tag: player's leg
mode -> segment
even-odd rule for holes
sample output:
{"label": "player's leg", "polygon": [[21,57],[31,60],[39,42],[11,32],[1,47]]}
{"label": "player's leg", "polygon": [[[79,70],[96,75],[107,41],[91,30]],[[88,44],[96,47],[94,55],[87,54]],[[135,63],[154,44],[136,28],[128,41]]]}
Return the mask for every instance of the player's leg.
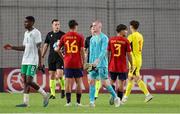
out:
{"label": "player's leg", "polygon": [[57,60],[56,65],[56,72],[60,86],[61,86],[61,98],[64,98],[65,96],[65,83],[63,69],[63,61]]}
{"label": "player's leg", "polygon": [[116,88],[115,90],[115,84],[117,77],[117,73],[112,72],[108,73],[110,74],[111,81],[111,85],[113,88],[115,92]]}
{"label": "player's leg", "polygon": [[61,87],[61,98],[64,98],[65,96],[65,84],[64,73],[63,68],[64,70],[64,62],[59,59],[56,61],[56,70],[57,76],[59,79],[58,80]]}
{"label": "player's leg", "polygon": [[66,100],[66,105],[64,106],[71,106],[71,98],[72,86],[73,82],[72,84],[73,80],[73,70],[71,69],[64,69],[65,79],[65,86]]}
{"label": "player's leg", "polygon": [[55,99],[55,95],[56,81],[56,72],[54,71],[51,70],[53,69],[49,70],[50,81],[49,84],[50,90],[51,96],[50,94],[50,99]]}
{"label": "player's leg", "polygon": [[122,100],[124,91],[124,88],[125,82],[127,78],[127,73],[119,73],[118,78],[119,79],[118,83],[119,87],[118,86],[117,93],[118,97]]}
{"label": "player's leg", "polygon": [[82,92],[82,88],[81,87],[83,82],[82,81],[82,77],[77,77],[76,79],[75,77],[76,86],[77,84],[76,89],[76,106],[81,106],[81,100]]}
{"label": "player's leg", "polygon": [[96,88],[95,93],[95,99],[97,99],[99,94],[99,91],[101,87],[101,81],[99,79],[95,81],[95,90]]}
{"label": "player's leg", "polygon": [[27,79],[26,75],[27,69],[27,65],[22,65],[21,68],[21,75],[24,79],[24,89],[23,100],[23,104],[16,105],[16,107],[25,107],[29,106],[29,94],[30,88],[27,83]]}
{"label": "player's leg", "polygon": [[123,103],[127,102],[129,96],[133,87],[134,87],[134,78],[133,73],[129,72],[128,75],[128,80],[126,90],[124,96],[122,100]]}
{"label": "player's leg", "polygon": [[39,84],[38,86],[34,81],[33,83],[33,79],[36,73],[37,66],[35,65],[28,65],[26,76],[27,76],[27,84],[39,92],[43,97],[44,98],[43,105],[45,107],[48,105],[49,101],[49,96],[40,86],[39,88]]}
{"label": "player's leg", "polygon": [[[137,70],[136,66],[137,67],[135,58],[133,57],[135,56],[132,56],[133,60],[133,64],[135,68],[135,70],[130,72],[129,70],[128,75],[128,80],[126,90],[123,98],[122,101],[124,104],[126,102],[130,94],[132,89],[134,86],[134,79],[135,71]],[[131,66],[129,62],[129,64],[129,69]]]}
{"label": "player's leg", "polygon": [[96,71],[92,71],[89,73],[90,77],[90,81],[89,86],[90,84],[89,88],[89,92],[90,104],[91,107],[95,107],[95,80],[98,75]]}
{"label": "player's leg", "polygon": [[[108,73],[110,74],[111,82],[110,80],[111,85],[115,92],[116,90],[115,84],[117,77],[117,73],[112,72]],[[112,96],[109,101],[109,104],[112,105],[114,104],[114,98]]]}
{"label": "player's leg", "polygon": [[108,79],[108,69],[106,68],[99,68],[98,71],[99,71],[99,75],[101,79],[102,85],[104,85],[104,86],[108,91],[110,93],[114,100],[115,107],[119,107],[120,105],[120,98],[119,98],[111,85],[109,80]]}
{"label": "player's leg", "polygon": [[146,85],[142,79],[141,80],[140,71],[140,67],[137,67],[136,74],[135,78],[134,78],[136,82],[138,85],[138,86],[141,90],[141,92],[142,90],[145,95],[147,97],[145,98],[145,102],[150,102],[148,101],[152,100],[153,97],[148,90]]}
{"label": "player's leg", "polygon": [[55,99],[55,95],[56,83],[56,63],[54,62],[52,62],[51,58],[48,58],[48,67],[50,80],[49,83],[50,90],[51,96],[50,94],[50,99]]}
{"label": "player's leg", "polygon": [[29,97],[30,87],[27,83],[27,76],[23,74],[22,75],[24,78],[24,104],[30,105],[29,104]]}

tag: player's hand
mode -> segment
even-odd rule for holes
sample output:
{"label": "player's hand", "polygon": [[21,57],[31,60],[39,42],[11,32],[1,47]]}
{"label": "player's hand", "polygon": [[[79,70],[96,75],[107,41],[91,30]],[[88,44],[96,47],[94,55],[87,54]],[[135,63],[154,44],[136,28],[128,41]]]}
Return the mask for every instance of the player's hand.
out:
{"label": "player's hand", "polygon": [[5,46],[4,44],[4,49],[7,50],[12,50],[12,45],[8,44],[6,44]]}
{"label": "player's hand", "polygon": [[98,64],[100,60],[98,59],[96,59],[92,65],[94,66],[92,67],[96,67]]}
{"label": "player's hand", "polygon": [[85,63],[83,66],[84,70],[87,70],[89,72],[92,68],[92,64],[88,63]]}
{"label": "player's hand", "polygon": [[45,73],[45,65],[40,65],[42,66],[38,66],[38,70],[42,72],[44,75]]}

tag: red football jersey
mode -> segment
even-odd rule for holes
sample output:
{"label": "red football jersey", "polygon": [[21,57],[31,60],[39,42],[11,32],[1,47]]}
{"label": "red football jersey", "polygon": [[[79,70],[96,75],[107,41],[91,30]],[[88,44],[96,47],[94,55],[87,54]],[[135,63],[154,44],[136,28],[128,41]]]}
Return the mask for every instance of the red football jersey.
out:
{"label": "red football jersey", "polygon": [[112,54],[110,55],[109,70],[111,72],[127,72],[127,67],[126,56],[127,52],[130,52],[131,50],[130,44],[128,40],[125,38],[117,36],[113,37],[111,37],[108,44],[108,51]]}
{"label": "red football jersey", "polygon": [[64,53],[65,51],[64,55],[65,53],[64,60],[64,68],[67,68],[78,69],[83,67],[82,62],[82,60],[80,52],[82,47],[84,47],[84,40],[83,36],[79,34],[76,32],[67,32],[60,40],[59,47],[65,46],[64,47]]}

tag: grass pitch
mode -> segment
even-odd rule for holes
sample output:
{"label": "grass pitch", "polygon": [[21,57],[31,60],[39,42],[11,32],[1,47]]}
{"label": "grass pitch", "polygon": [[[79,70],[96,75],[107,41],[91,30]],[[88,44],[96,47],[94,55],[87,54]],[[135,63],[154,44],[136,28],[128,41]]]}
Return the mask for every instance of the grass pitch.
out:
{"label": "grass pitch", "polygon": [[0,93],[0,113],[180,113],[180,95],[176,94],[154,94],[154,99],[148,103],[144,103],[144,95],[142,94],[131,94],[129,98],[127,103],[117,108],[114,107],[109,105],[109,99],[110,95],[108,94],[100,94],[98,99],[96,101],[96,106],[95,108],[91,108],[86,105],[90,104],[89,103],[89,99],[88,94],[83,94],[82,97],[82,104],[87,106],[84,106],[86,107],[77,107],[74,105],[76,100],[75,99],[75,94],[72,95],[72,104],[74,104],[70,107],[65,107],[66,100],[64,99],[60,99],[60,97],[59,93],[56,93],[56,99],[52,100],[51,99],[47,108],[42,107],[42,98],[40,94],[36,93],[34,93],[30,94],[30,107],[24,108],[16,108],[15,105],[18,104],[22,103],[23,96],[24,95],[20,94]]}

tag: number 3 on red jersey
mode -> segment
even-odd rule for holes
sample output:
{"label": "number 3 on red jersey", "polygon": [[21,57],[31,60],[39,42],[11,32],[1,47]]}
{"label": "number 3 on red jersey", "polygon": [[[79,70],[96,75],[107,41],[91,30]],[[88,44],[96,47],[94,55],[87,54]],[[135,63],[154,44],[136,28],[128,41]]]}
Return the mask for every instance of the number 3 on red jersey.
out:
{"label": "number 3 on red jersey", "polygon": [[117,53],[114,53],[115,58],[116,57],[119,57],[121,54],[121,44],[114,44],[115,50]]}

